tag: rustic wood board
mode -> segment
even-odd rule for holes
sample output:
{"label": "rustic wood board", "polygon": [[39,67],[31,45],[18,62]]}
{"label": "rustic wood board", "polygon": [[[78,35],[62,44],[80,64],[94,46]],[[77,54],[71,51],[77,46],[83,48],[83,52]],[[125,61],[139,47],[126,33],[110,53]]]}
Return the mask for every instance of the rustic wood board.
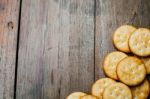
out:
{"label": "rustic wood board", "polygon": [[17,88],[16,99],[63,99],[70,93],[74,91],[81,91],[90,92],[90,87],[94,80],[94,0],[23,0],[22,3],[21,20],[20,37],[19,48],[18,65]]}
{"label": "rustic wood board", "polygon": [[114,50],[116,50],[115,49],[112,43],[112,35],[116,28],[124,24],[130,24],[139,27],[145,27],[149,28],[150,26],[150,1],[148,0],[109,0],[96,0],[96,17],[95,34],[96,32],[95,41],[95,79],[97,79],[104,76],[104,75],[102,67],[103,61],[106,54]]}
{"label": "rustic wood board", "polygon": [[18,23],[19,11],[19,7],[20,1],[18,0],[0,0],[0,99],[14,99],[14,91],[15,73],[15,69],[16,55],[17,39]]}
{"label": "rustic wood board", "polygon": [[136,0],[136,2],[133,0],[22,0],[21,26],[20,33],[19,44],[17,86],[16,99],[63,99],[70,93],[74,91],[79,91],[90,92],[91,86],[94,81],[104,76],[102,68],[103,60],[105,55],[111,51],[115,50],[112,43],[112,34],[115,29],[119,26],[123,24],[131,24],[142,27],[146,27],[150,26],[150,5],[149,0]]}

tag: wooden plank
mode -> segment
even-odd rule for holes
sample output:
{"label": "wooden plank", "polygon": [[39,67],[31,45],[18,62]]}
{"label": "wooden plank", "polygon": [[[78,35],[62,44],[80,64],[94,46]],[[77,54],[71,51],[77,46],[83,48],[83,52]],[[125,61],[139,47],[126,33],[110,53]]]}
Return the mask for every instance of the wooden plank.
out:
{"label": "wooden plank", "polygon": [[0,0],[0,99],[13,99],[14,97],[14,91],[15,69],[16,55],[17,37],[18,26],[19,8],[19,4],[20,0]]}
{"label": "wooden plank", "polygon": [[63,99],[70,93],[74,91],[82,91],[89,92],[92,84],[94,80],[94,0],[23,0],[22,4],[21,25],[20,39],[19,48],[18,73],[17,84],[17,88],[16,99]]}
{"label": "wooden plank", "polygon": [[103,77],[104,75],[102,68],[103,60],[105,55],[113,50],[114,50],[114,48],[112,42],[112,34],[117,27],[124,24],[132,24],[139,27],[146,27],[150,26],[150,14],[149,12],[150,8],[150,4],[149,0],[135,0],[137,1],[131,0],[96,0],[96,37],[95,41],[96,45],[95,50],[95,76],[97,80],[99,77]]}

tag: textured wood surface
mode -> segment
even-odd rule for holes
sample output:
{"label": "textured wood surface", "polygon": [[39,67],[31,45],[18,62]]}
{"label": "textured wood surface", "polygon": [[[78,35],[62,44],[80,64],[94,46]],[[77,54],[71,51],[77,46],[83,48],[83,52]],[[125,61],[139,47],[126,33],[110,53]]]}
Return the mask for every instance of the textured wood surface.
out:
{"label": "textured wood surface", "polygon": [[[112,34],[117,27],[124,24],[132,24],[138,27],[150,27],[150,0],[0,0],[0,99],[65,99],[66,96],[72,92],[77,91],[82,91],[90,93],[92,83],[96,80],[104,76],[102,68],[103,60],[105,55],[111,51],[115,50],[112,43]],[[22,13],[19,20],[19,6]],[[17,31],[19,34],[19,38],[17,41]],[[18,27],[20,27],[20,31],[18,31]]]}
{"label": "textured wood surface", "polygon": [[0,99],[13,99],[14,97],[14,91],[15,73],[15,69],[16,55],[17,37],[18,26],[19,8],[19,0],[0,0]]}
{"label": "textured wood surface", "polygon": [[130,24],[139,27],[150,27],[150,12],[149,14],[150,8],[150,1],[148,0],[109,0],[96,0],[96,19],[95,32],[96,33],[95,40],[95,78],[98,79],[99,77],[103,77],[104,75],[102,68],[103,61],[106,54],[114,50],[115,50],[112,43],[112,35],[116,28],[124,24]]}
{"label": "textured wood surface", "polygon": [[63,99],[70,93],[74,91],[81,91],[90,92],[90,87],[94,80],[94,0],[23,0],[22,3],[21,24],[19,48],[18,65],[17,90],[16,99]]}
{"label": "textured wood surface", "polygon": [[13,99],[14,97],[14,90],[15,70],[16,54],[17,38],[18,24],[19,6],[19,0],[0,0],[0,99]]}

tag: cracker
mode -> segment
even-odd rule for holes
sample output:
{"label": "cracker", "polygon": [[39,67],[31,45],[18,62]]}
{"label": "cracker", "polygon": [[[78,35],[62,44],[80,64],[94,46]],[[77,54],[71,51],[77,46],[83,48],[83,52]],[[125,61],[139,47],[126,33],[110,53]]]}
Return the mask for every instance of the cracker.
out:
{"label": "cracker", "polygon": [[140,28],[138,29],[134,32],[132,33],[129,39],[129,45],[130,49],[135,55],[142,56],[146,56],[150,55],[150,30],[145,28]]}
{"label": "cracker", "polygon": [[80,92],[73,92],[75,93],[71,93],[66,99],[79,99],[83,96],[88,95],[86,93]]}
{"label": "cracker", "polygon": [[115,82],[115,81],[109,78],[103,78],[98,80],[93,84],[92,89],[92,95],[99,97],[101,97],[103,93],[105,88],[109,85],[117,82]]}
{"label": "cracker", "polygon": [[147,74],[150,74],[150,57],[145,57],[147,58],[142,58],[142,59],[144,63],[146,68]]}
{"label": "cracker", "polygon": [[100,98],[97,97],[92,95],[86,95],[80,98],[81,99],[102,99],[102,97]]}
{"label": "cracker", "polygon": [[111,86],[106,87],[106,88],[103,94],[103,99],[132,99],[132,96],[131,91],[125,84],[121,83],[117,83],[113,84],[109,85]]}
{"label": "cracker", "polygon": [[137,86],[131,88],[131,92],[132,92],[133,99],[147,99],[147,98],[149,94],[149,89],[150,91],[149,87],[149,83],[148,80],[143,80],[145,81],[141,84]]}
{"label": "cracker", "polygon": [[117,73],[116,72],[117,64],[124,58],[128,56],[125,54],[125,53],[117,51],[115,51],[113,52],[108,54],[105,58],[104,62],[104,66],[103,66],[105,74],[109,77],[113,79],[118,80]]}
{"label": "cracker", "polygon": [[117,73],[119,80],[127,85],[132,86],[134,86],[140,84],[144,79],[146,75],[146,70],[144,64],[141,60],[136,57],[135,57],[129,56],[131,57],[127,57],[122,60],[118,63],[117,69]]}
{"label": "cracker", "polygon": [[128,44],[128,40],[130,36],[136,29],[136,28],[130,25],[122,25],[124,26],[120,26],[114,33],[113,38],[113,42],[116,48],[121,51],[126,52],[130,52],[129,45]]}

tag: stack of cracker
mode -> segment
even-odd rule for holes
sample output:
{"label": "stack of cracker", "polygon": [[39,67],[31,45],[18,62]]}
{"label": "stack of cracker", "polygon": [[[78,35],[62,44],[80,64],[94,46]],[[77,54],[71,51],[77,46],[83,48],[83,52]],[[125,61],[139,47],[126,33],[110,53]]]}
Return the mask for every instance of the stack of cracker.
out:
{"label": "stack of cracker", "polygon": [[[150,91],[150,86],[148,81],[146,77],[147,74],[150,74],[150,30],[145,28],[138,28],[138,29],[133,26],[129,25],[124,25],[120,27],[114,32],[113,38],[113,42],[114,46],[120,51],[114,51],[110,53],[106,56],[104,60],[103,69],[107,77],[106,78],[102,78],[98,80],[93,84],[92,88],[91,95],[81,92],[75,92],[71,94],[66,98],[69,99],[147,99],[149,95]],[[133,53],[129,55],[128,54],[128,53]]]}

